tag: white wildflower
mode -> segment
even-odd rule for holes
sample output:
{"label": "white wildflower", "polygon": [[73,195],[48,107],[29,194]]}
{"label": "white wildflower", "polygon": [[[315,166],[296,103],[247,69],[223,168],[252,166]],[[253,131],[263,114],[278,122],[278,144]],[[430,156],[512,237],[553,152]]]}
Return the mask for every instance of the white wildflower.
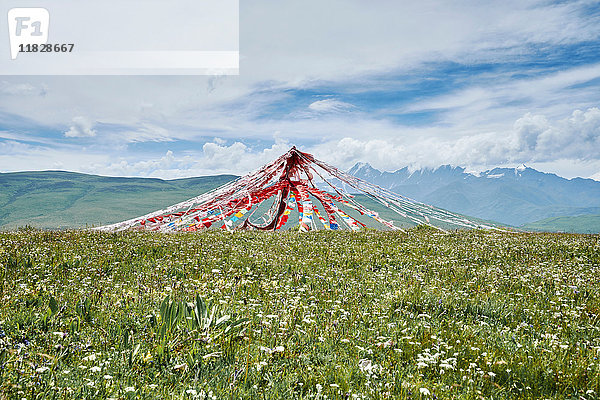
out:
{"label": "white wildflower", "polygon": [[256,370],[260,372],[260,371],[262,368],[263,367],[267,365],[268,364],[264,361],[261,361],[255,364],[255,366]]}
{"label": "white wildflower", "polygon": [[178,371],[179,370],[185,370],[187,368],[187,364],[185,363],[181,363],[183,364],[178,364],[173,367],[173,369]]}
{"label": "white wildflower", "polygon": [[381,368],[379,365],[375,364],[374,365],[370,359],[360,359],[358,365],[360,370],[365,373],[369,375],[378,372]]}
{"label": "white wildflower", "polygon": [[204,359],[204,360],[212,358],[218,358],[223,353],[219,351],[217,352],[215,352],[207,354],[201,357]]}

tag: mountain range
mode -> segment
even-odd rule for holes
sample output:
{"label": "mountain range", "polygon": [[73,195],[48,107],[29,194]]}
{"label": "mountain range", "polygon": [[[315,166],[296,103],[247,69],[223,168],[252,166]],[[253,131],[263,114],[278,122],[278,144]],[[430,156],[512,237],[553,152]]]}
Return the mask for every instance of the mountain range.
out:
{"label": "mountain range", "polygon": [[476,174],[466,172],[464,168],[446,165],[433,169],[423,169],[411,171],[406,167],[393,172],[381,172],[367,163],[357,163],[348,171],[354,175],[395,192],[422,202],[470,216],[496,221],[508,225],[533,229],[574,231],[587,233],[600,232],[600,182],[590,179],[577,178],[565,179],[554,174],[541,172],[524,165],[516,168],[496,168]]}

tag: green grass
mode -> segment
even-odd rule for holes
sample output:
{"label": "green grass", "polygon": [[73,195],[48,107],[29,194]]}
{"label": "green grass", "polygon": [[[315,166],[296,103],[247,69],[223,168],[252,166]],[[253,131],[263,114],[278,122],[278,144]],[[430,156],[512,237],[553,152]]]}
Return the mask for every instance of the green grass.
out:
{"label": "green grass", "polygon": [[104,233],[23,231],[0,234],[0,398],[94,398],[191,399],[195,398],[318,399],[392,398],[505,399],[511,398],[594,399],[600,392],[600,236],[555,234],[506,234],[468,230],[445,235],[422,227],[403,233],[386,232],[234,233],[212,231],[201,234]]}
{"label": "green grass", "polygon": [[527,224],[522,227],[523,229],[539,231],[557,231],[573,233],[600,233],[600,215],[581,215],[579,216],[563,216],[548,218]]}

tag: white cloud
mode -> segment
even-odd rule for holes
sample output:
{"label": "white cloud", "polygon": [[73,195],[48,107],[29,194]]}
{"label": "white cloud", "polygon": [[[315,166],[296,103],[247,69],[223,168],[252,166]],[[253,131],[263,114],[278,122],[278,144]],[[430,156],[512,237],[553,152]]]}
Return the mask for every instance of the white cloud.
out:
{"label": "white cloud", "polygon": [[585,111],[575,110],[569,118],[553,122],[548,121],[543,115],[533,115],[529,113],[515,122],[515,130],[519,143],[519,150],[527,157],[534,161],[545,161],[562,158],[587,159],[600,159],[600,109],[595,107]]}
{"label": "white cloud", "polygon": [[314,147],[315,153],[323,159],[342,167],[347,168],[360,161],[367,161],[377,168],[388,171],[407,166],[414,168],[427,167],[436,167],[443,164],[462,166],[477,170],[497,165],[526,163],[544,166],[559,173],[564,170],[566,176],[575,176],[577,167],[582,173],[600,165],[600,108],[591,108],[585,111],[574,110],[569,118],[558,120],[551,120],[542,115],[533,115],[529,113],[518,119],[511,130],[488,132],[466,135],[456,138],[454,134],[444,139],[439,133],[427,129],[406,131],[401,135],[389,136],[384,139],[376,138],[382,135],[368,135],[361,138],[348,137],[325,142]]}
{"label": "white cloud", "polygon": [[356,108],[352,104],[337,100],[333,99],[325,99],[323,100],[319,100],[312,103],[308,106],[309,109],[316,112],[324,113],[331,112],[329,113],[336,112],[344,112]]}
{"label": "white cloud", "polygon": [[44,96],[46,92],[44,85],[37,87],[29,83],[13,83],[5,81],[1,81],[0,84],[0,93],[7,95],[26,96],[33,96],[35,95]]}
{"label": "white cloud", "polygon": [[170,133],[166,128],[152,124],[146,123],[141,123],[139,129],[122,132],[119,132],[113,135],[115,140],[121,141],[124,140],[130,143],[141,142],[164,142],[173,141],[172,135]]}
{"label": "white cloud", "polygon": [[288,150],[292,146],[284,139],[276,139],[271,147],[255,150],[240,142],[234,142],[230,145],[223,144],[222,140],[217,140],[203,144],[203,151],[194,167],[195,171],[213,171],[208,174],[223,173],[246,174],[274,160]]}
{"label": "white cloud", "polygon": [[7,77],[5,84],[18,92],[36,93],[43,90],[46,96],[3,96],[0,100],[0,110],[31,118],[42,124],[69,124],[73,115],[95,115],[98,121],[133,126],[145,122],[165,127],[165,123],[188,122],[197,125],[210,124],[212,112],[222,104],[242,98],[258,87],[283,88],[308,87],[317,80],[343,81],[349,79],[360,81],[365,74],[385,73],[390,71],[423,69],[423,62],[449,61],[470,63],[503,61],[508,53],[512,55],[527,54],[529,45],[535,43],[547,46],[597,38],[600,33],[600,24],[592,24],[578,9],[584,2],[553,5],[536,1],[478,2],[371,2],[367,5],[362,1],[335,0],[327,2],[308,0],[302,3],[261,1],[240,4],[241,76],[234,77]]}
{"label": "white cloud", "polygon": [[204,161],[208,167],[221,168],[225,165],[228,165],[233,167],[243,159],[248,150],[247,146],[240,142],[236,142],[229,146],[219,144],[214,142],[210,142],[203,145]]}
{"label": "white cloud", "polygon": [[448,93],[425,100],[412,103],[400,112],[444,111],[443,123],[455,126],[477,126],[480,130],[491,124],[503,124],[522,112],[523,108],[542,110],[553,117],[559,117],[571,112],[575,108],[589,108],[598,104],[597,87],[593,86],[588,88],[583,87],[573,91],[572,86],[580,85],[600,78],[600,64],[569,68],[545,76],[526,79],[513,79],[509,76],[491,76],[486,82]]}
{"label": "white cloud", "polygon": [[242,54],[246,57],[242,70],[261,80],[277,80],[296,85],[311,79],[336,79],[340,77],[372,71],[412,67],[424,61],[450,59],[466,62],[480,61],[482,57],[490,61],[502,60],[508,52],[518,54],[532,44],[566,44],[583,40],[592,40],[598,37],[600,27],[579,10],[586,2],[578,1],[555,4],[534,0],[493,2],[470,0],[458,2],[446,2],[426,0],[417,2],[398,2],[382,1],[365,3],[359,0],[308,0],[301,2],[254,2],[246,7],[241,3],[240,37]]}
{"label": "white cloud", "polygon": [[293,144],[327,162],[341,168],[349,168],[357,162],[368,162],[376,168],[391,171],[407,166],[412,169],[450,164],[466,167],[471,170],[482,170],[498,165],[517,165],[522,163],[567,177],[595,175],[600,168],[600,109],[594,107],[583,111],[575,109],[568,118],[556,119],[540,114],[525,113],[508,129],[476,133],[472,132],[462,135],[445,127],[400,128],[386,121],[362,119],[334,118],[287,121],[268,121],[260,125],[244,123],[236,127],[252,136],[252,129],[272,132],[272,145],[266,147],[249,144],[253,142],[217,137],[203,144],[199,150],[191,148],[185,151],[167,151],[161,155],[137,153],[116,156],[94,149],[80,151],[76,157],[64,156],[74,151],[73,147],[48,148],[46,144],[35,147],[21,144],[8,134],[0,149],[0,154],[11,154],[11,157],[0,157],[0,169],[17,170],[25,164],[28,170],[40,165],[42,159],[48,166],[61,162],[61,168],[104,175],[173,178],[231,173],[240,175],[245,174],[273,160],[288,150]]}
{"label": "white cloud", "polygon": [[154,176],[156,171],[184,170],[189,168],[193,164],[190,159],[176,159],[173,151],[169,150],[164,155],[157,159],[150,159],[139,161],[130,162],[124,159],[106,164],[93,164],[84,166],[84,168],[96,171],[101,171],[101,175],[118,176],[145,176],[149,177]]}
{"label": "white cloud", "polygon": [[[95,173],[174,177],[230,172],[242,174],[279,156],[295,141],[327,161],[347,168],[355,161],[368,161],[378,168],[389,170],[407,165],[428,166],[450,163],[464,166],[522,162],[567,168],[565,159],[581,167],[581,175],[593,167],[575,162],[598,160],[597,86],[582,85],[600,77],[600,64],[566,68],[539,78],[533,66],[530,78],[511,78],[512,70],[500,77],[492,71],[483,83],[462,82],[455,91],[435,97],[416,95],[411,105],[389,110],[385,98],[373,113],[357,113],[354,105],[332,97],[314,101],[300,114],[268,115],[275,105],[294,105],[293,90],[322,85],[349,91],[374,90],[361,84],[373,80],[389,98],[386,79],[403,73],[416,74],[416,80],[428,79],[426,65],[443,62],[467,64],[517,62],[540,46],[548,48],[599,39],[600,23],[580,12],[585,0],[554,4],[532,0],[441,2],[364,2],[356,0],[308,1],[300,2],[259,1],[240,4],[241,76],[229,77],[5,77],[0,84],[0,111],[16,119],[27,119],[40,126],[69,128],[63,136],[89,138],[90,148],[68,147],[63,139],[36,136],[36,131],[2,133],[9,140],[36,142],[41,145],[11,160],[11,154],[0,146],[0,168],[16,170],[23,167],[45,169],[60,161],[65,168]],[[380,115],[414,113],[434,110],[436,121],[426,126],[405,126]],[[180,139],[192,144],[186,153],[170,144]],[[141,141],[152,147],[152,152],[138,152]],[[271,146],[274,131],[279,139]],[[216,138],[205,145],[206,138]],[[119,126],[111,132],[107,127]]]}
{"label": "white cloud", "polygon": [[72,119],[72,123],[68,131],[64,132],[65,137],[91,137],[96,136],[96,130],[92,129],[93,125],[91,121],[90,121],[85,117],[81,116],[77,116]]}
{"label": "white cloud", "polygon": [[89,170],[89,166],[94,164],[101,165],[107,165],[110,161],[110,156],[106,154],[93,153],[76,146],[49,147],[45,145],[33,145],[15,141],[9,140],[7,141],[0,141],[0,171],[8,172],[19,171],[32,171],[37,170],[60,169],[71,171],[99,173],[102,171]]}
{"label": "white cloud", "polygon": [[168,179],[224,174],[235,174],[242,175],[250,172],[273,160],[289,150],[290,145],[283,140],[276,140],[272,146],[261,150],[253,150],[241,142],[234,142],[227,146],[224,140],[215,137],[215,140],[204,144],[201,151],[176,152],[169,150],[162,156],[154,157],[149,157],[143,160],[122,158],[115,160],[105,160],[98,162],[82,163],[77,169],[78,171],[111,176],[141,176]]}
{"label": "white cloud", "polygon": [[[577,175],[574,165],[581,170],[580,176],[590,176],[597,171],[592,169],[600,159],[600,108],[590,108],[585,111],[575,110],[565,119],[552,119],[540,114],[525,113],[509,129],[462,133],[454,128],[443,127],[400,128],[386,121],[365,119],[333,118],[306,120],[265,121],[260,124],[243,122],[234,129],[253,135],[253,130],[273,132],[274,143],[269,147],[252,147],[245,141],[235,139],[235,132],[226,140],[220,136],[203,144],[200,152],[192,149],[182,153],[169,153],[158,158],[140,158],[139,153],[121,157],[116,161],[91,164],[83,162],[76,170],[114,175],[169,177],[178,177],[225,173],[244,174],[275,159],[295,144],[302,148],[327,162],[342,168],[350,168],[355,162],[365,161],[380,169],[389,171],[408,166],[412,168],[435,167],[444,164],[458,165],[477,170],[497,165],[526,163],[544,166],[550,171],[569,176]],[[108,159],[118,158],[107,155]]]}

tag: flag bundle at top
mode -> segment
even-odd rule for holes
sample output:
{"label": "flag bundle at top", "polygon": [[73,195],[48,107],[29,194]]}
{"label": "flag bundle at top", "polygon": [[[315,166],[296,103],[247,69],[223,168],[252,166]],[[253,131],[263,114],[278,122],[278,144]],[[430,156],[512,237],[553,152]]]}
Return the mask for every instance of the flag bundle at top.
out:
{"label": "flag bundle at top", "polygon": [[[498,229],[488,224],[483,224],[458,214],[421,203],[360,179],[316,159],[311,155],[292,147],[289,151],[271,163],[250,174],[241,177],[209,192],[159,211],[118,223],[95,228],[104,231],[119,231],[131,229],[162,231],[195,231],[216,227],[231,231],[252,229],[261,230],[277,230],[292,226],[302,231],[317,229],[339,230],[344,229],[355,231],[368,227],[378,229],[397,230],[401,229],[398,225],[381,217],[378,213],[367,208],[358,201],[356,197],[341,187],[345,185],[390,210],[402,220],[411,225],[427,225],[442,229],[442,227]],[[289,217],[295,212],[299,213],[297,222]]]}

